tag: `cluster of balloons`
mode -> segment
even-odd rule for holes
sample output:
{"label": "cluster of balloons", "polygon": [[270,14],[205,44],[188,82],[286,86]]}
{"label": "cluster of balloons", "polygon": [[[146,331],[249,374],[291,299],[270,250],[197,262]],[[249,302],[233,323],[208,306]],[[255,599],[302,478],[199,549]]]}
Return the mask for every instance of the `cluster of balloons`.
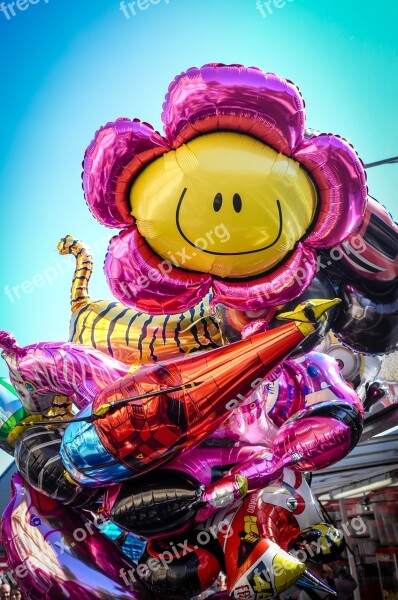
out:
{"label": "cluster of balloons", "polygon": [[10,572],[31,600],[62,600],[77,594],[84,600],[167,598],[188,599],[210,588],[222,570],[228,579],[224,598],[271,599],[294,583],[328,590],[307,568],[306,560],[331,561],[345,548],[342,535],[325,517],[308,484],[306,473],[329,466],[344,457],[360,439],[365,408],[377,395],[370,385],[380,369],[378,355],[398,348],[397,226],[378,202],[367,196],[365,169],[353,148],[341,137],[306,131],[303,99],[294,83],[250,66],[211,64],[182,73],[170,86],[163,109],[164,137],[139,120],[120,119],[100,129],[85,154],[83,181],[86,200],[94,216],[104,225],[122,230],[111,240],[104,270],[115,301],[92,301],[88,287],[93,266],[89,248],[69,235],[57,245],[61,254],[72,254],[77,258],[71,297],[72,316],[69,342],[42,342],[21,348],[11,334],[0,331],[0,346],[9,369],[11,385],[4,383],[0,411],[0,447],[14,454],[19,473],[13,479],[13,497],[2,518],[2,537]]}

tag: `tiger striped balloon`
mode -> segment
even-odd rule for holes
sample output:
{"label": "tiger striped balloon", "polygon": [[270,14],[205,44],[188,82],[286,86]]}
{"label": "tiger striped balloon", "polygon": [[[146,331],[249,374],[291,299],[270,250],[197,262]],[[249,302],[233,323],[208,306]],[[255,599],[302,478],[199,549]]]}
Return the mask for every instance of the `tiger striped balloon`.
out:
{"label": "tiger striped balloon", "polygon": [[179,314],[154,316],[131,309],[119,302],[106,300],[94,301],[90,298],[88,287],[93,268],[92,256],[89,249],[84,243],[68,235],[58,243],[58,249],[61,255],[72,254],[77,260],[71,288],[71,304],[72,314],[69,341],[92,346],[129,365],[169,359],[184,354],[215,348],[222,345],[222,337],[217,322],[209,311],[209,297],[187,312]]}

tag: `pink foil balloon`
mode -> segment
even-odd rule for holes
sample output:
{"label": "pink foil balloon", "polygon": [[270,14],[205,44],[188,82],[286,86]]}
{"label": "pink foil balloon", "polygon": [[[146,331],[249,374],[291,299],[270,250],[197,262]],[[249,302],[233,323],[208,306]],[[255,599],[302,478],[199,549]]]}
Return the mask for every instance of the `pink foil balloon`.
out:
{"label": "pink foil balloon", "polygon": [[129,367],[113,358],[99,351],[89,347],[78,344],[61,342],[36,343],[22,348],[17,345],[14,337],[3,330],[0,334],[0,345],[4,350],[2,355],[6,362],[9,369],[10,379],[18,394],[24,407],[31,413],[44,413],[51,407],[55,394],[69,396],[78,408],[84,408],[92,402],[100,390],[128,373]]}
{"label": "pink foil balloon", "polygon": [[145,591],[142,585],[137,580],[134,587],[137,591],[127,588],[120,573],[127,573],[130,569],[135,574],[135,565],[127,559],[114,543],[107,538],[79,514],[34,490],[17,473],[13,480],[13,496],[3,516],[2,523],[2,543],[6,552],[8,568],[8,579],[14,578],[25,594],[32,600],[66,600],[72,598],[88,600],[148,600],[155,597]]}
{"label": "pink foil balloon", "polygon": [[[362,163],[353,148],[343,138],[330,134],[311,135],[305,132],[304,102],[298,88],[290,81],[252,67],[211,63],[199,68],[192,68],[176,77],[170,86],[163,107],[164,137],[139,120],[119,119],[100,129],[85,154],[83,184],[87,203],[96,218],[105,225],[125,230],[112,240],[105,264],[105,271],[111,291],[125,304],[153,314],[170,313],[184,310],[195,304],[213,287],[214,301],[244,310],[255,310],[289,301],[297,297],[309,284],[315,274],[317,250],[333,247],[355,232],[363,217],[366,205],[366,178]],[[136,227],[129,198],[130,190],[138,175],[157,157],[178,148],[203,134],[228,130],[252,136],[283,155],[294,159],[310,176],[315,188],[318,201],[317,211],[308,230],[297,242],[292,252],[271,269],[249,278],[250,273],[226,280],[217,275],[199,272],[197,267],[191,269],[189,263],[180,268],[168,261],[162,261],[152,248],[150,240],[143,237]],[[162,207],[167,215],[171,205]],[[206,226],[206,212],[202,215]],[[151,223],[145,223],[151,232]]]}

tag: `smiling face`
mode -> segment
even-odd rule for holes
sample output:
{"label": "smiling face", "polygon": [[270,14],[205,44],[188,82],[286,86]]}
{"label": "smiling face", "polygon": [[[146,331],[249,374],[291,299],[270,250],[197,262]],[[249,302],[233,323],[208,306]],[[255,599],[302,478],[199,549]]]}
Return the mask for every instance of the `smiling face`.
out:
{"label": "smiling face", "polygon": [[299,163],[281,154],[251,136],[230,132],[217,132],[201,136],[153,161],[138,176],[131,187],[130,196],[131,214],[135,217],[138,230],[152,248],[159,256],[184,269],[210,273],[221,277],[240,278],[265,273],[280,263],[310,228],[317,206],[317,194],[311,179]]}

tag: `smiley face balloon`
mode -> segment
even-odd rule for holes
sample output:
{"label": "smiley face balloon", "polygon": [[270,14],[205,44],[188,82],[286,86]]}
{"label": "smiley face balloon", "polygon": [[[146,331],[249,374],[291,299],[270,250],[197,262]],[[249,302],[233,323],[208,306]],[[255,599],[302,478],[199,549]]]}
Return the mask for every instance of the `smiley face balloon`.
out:
{"label": "smiley face balloon", "polygon": [[112,293],[124,303],[154,314],[180,312],[195,304],[212,288],[214,301],[243,310],[254,310],[287,302],[298,296],[310,283],[316,272],[317,250],[333,247],[355,231],[362,219],[366,204],[365,174],[360,160],[351,146],[343,139],[330,134],[311,135],[305,132],[304,103],[297,87],[289,81],[258,69],[232,65],[211,64],[191,69],[176,78],[169,88],[162,116],[165,127],[164,137],[139,120],[120,119],[101,128],[86,152],[83,179],[86,200],[95,217],[106,225],[124,230],[112,239],[105,264],[105,271]]}
{"label": "smiley face balloon", "polygon": [[273,268],[289,254],[311,225],[317,206],[317,194],[311,179],[298,163],[248,135],[222,131],[200,136],[158,158],[144,169],[132,186],[129,198],[137,228],[156,253],[182,267],[213,274],[217,276],[238,278],[257,275]]}

